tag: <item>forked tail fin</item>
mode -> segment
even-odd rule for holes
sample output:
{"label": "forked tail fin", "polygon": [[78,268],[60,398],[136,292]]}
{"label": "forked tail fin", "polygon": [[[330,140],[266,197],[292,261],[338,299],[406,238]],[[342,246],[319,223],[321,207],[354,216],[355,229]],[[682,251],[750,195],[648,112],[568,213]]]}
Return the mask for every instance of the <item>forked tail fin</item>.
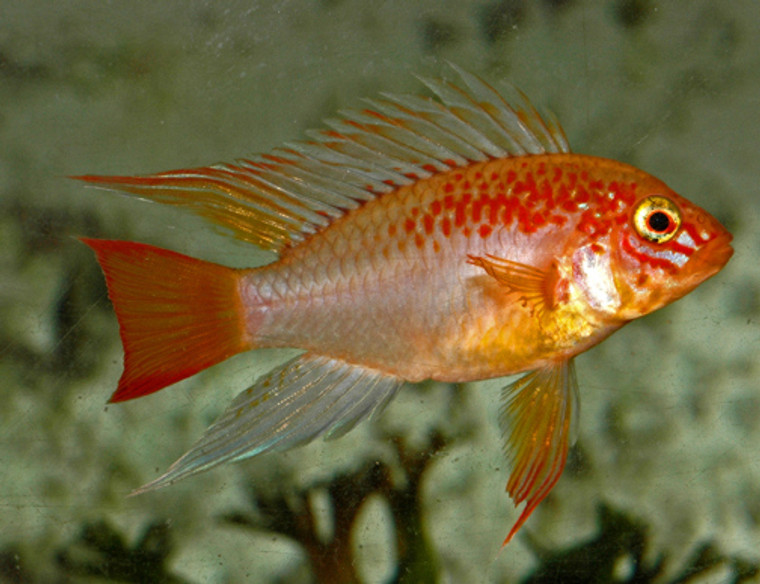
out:
{"label": "forked tail fin", "polygon": [[239,289],[240,271],[145,244],[132,242],[81,238],[83,242],[93,249],[106,278],[109,294],[118,318],[124,351],[124,370],[110,402],[117,402],[144,396],[186,378],[251,347],[246,331],[243,308]]}

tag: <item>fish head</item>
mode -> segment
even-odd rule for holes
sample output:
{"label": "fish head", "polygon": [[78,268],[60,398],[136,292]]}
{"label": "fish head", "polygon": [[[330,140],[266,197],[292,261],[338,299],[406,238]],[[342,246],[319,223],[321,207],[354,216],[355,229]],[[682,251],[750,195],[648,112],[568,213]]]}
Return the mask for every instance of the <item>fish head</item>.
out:
{"label": "fish head", "polygon": [[680,196],[654,177],[638,176],[635,200],[621,211],[610,236],[610,268],[619,300],[617,316],[623,320],[629,320],[645,315],[678,299],[721,270],[733,254],[731,245],[732,235],[708,212]]}

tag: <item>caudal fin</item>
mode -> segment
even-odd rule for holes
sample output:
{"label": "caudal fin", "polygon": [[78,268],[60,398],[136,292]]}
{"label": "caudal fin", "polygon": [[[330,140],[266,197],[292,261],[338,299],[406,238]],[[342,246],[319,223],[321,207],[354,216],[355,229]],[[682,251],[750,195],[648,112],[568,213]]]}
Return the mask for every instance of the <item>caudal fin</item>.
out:
{"label": "caudal fin", "polygon": [[124,351],[124,370],[110,402],[122,401],[148,395],[252,347],[247,339],[243,310],[239,289],[240,271],[145,244],[133,242],[82,238],[82,242],[94,250],[105,276],[110,298],[117,314]]}

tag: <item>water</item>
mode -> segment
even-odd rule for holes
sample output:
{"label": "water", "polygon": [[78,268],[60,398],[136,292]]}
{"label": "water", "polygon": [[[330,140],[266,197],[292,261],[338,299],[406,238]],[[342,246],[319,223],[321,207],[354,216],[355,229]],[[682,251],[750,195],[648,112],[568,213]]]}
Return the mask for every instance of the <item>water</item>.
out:
{"label": "water", "polygon": [[[647,581],[661,553],[669,559],[663,581],[705,566],[698,553],[709,542],[719,560],[701,581],[719,581],[760,564],[760,389],[758,385],[758,224],[756,138],[760,84],[757,37],[760,19],[755,2],[666,2],[368,2],[324,0],[320,2],[79,2],[58,6],[32,1],[3,6],[0,27],[0,386],[0,582],[90,581],[94,573],[109,581],[256,582],[353,582],[519,582],[546,566],[580,582],[611,571],[622,581]],[[558,115],[576,151],[634,162],[715,214],[736,235],[736,255],[724,272],[679,303],[630,326],[578,360],[582,405],[580,436],[562,479],[514,542],[500,552],[498,546],[517,515],[503,492],[508,473],[496,424],[500,380],[454,388],[438,383],[407,389],[378,421],[364,424],[345,438],[222,468],[153,494],[127,499],[126,493],[154,477],[186,449],[241,387],[288,355],[271,351],[241,357],[144,400],[104,407],[122,369],[116,323],[92,256],[72,235],[136,239],[231,265],[256,265],[269,257],[227,240],[191,217],[86,188],[64,177],[81,173],[144,173],[229,160],[294,140],[342,107],[360,107],[362,96],[420,90],[412,74],[435,75],[445,71],[444,58],[493,80],[507,79]]]}

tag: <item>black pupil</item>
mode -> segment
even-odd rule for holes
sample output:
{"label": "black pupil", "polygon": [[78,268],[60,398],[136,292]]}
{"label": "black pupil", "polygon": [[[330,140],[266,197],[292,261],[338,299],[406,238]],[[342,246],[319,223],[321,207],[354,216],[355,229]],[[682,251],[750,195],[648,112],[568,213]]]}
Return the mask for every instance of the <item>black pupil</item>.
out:
{"label": "black pupil", "polygon": [[658,211],[651,214],[648,219],[648,224],[651,229],[656,232],[664,232],[669,228],[670,224],[670,219],[666,213]]}

